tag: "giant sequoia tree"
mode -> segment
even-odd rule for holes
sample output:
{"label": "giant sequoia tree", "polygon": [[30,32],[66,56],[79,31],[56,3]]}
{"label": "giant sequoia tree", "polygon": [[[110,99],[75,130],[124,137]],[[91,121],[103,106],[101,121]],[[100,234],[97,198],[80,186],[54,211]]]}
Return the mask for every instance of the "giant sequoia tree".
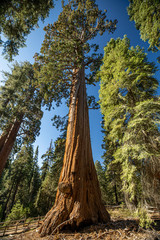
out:
{"label": "giant sequoia tree", "polygon": [[25,62],[22,64],[15,64],[12,69],[12,73],[4,73],[6,78],[5,84],[0,88],[0,128],[1,132],[0,139],[0,176],[4,168],[9,155],[12,149],[17,136],[19,135],[19,139],[23,140],[29,138],[30,142],[35,140],[35,136],[39,133],[40,127],[40,120],[42,116],[41,106],[42,98],[39,92],[38,88],[33,87],[33,83],[35,80],[33,72],[33,67],[29,62]]}
{"label": "giant sequoia tree", "polygon": [[[75,228],[81,225],[100,222],[105,222],[109,220],[109,215],[102,204],[100,190],[93,161],[91,147],[89,125],[88,110],[86,96],[86,81],[91,85],[94,81],[94,75],[100,64],[101,56],[95,53],[98,49],[98,45],[87,42],[94,38],[98,33],[102,34],[107,30],[111,32],[115,29],[115,22],[110,21],[106,21],[106,14],[99,10],[94,0],[69,0],[67,5],[63,5],[63,10],[58,19],[54,24],[50,24],[45,28],[46,32],[45,38],[41,50],[41,54],[36,56],[36,61],[35,68],[40,69],[39,76],[39,84],[42,90],[46,91],[46,99],[52,99],[52,95],[56,99],[66,94],[68,89],[70,90],[70,102],[68,124],[65,151],[62,171],[61,171],[55,203],[53,207],[48,213],[40,230],[41,236],[53,233],[57,228],[61,228],[67,225]],[[91,72],[87,77],[85,74],[85,68],[90,68]],[[93,53],[89,55],[91,48]],[[60,90],[67,90],[62,92]]]}

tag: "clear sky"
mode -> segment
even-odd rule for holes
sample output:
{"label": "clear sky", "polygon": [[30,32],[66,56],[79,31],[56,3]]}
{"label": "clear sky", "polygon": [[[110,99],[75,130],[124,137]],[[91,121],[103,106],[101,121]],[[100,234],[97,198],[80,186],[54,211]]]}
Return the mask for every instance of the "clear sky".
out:
{"label": "clear sky", "polygon": [[[103,53],[103,49],[111,38],[123,37],[125,34],[130,39],[132,47],[133,46],[139,45],[147,50],[148,44],[143,42],[140,38],[139,31],[135,27],[134,22],[129,22],[129,17],[127,13],[127,7],[129,4],[128,0],[96,0],[97,3],[100,9],[104,10],[105,8],[107,11],[108,19],[118,19],[117,29],[114,34],[108,34],[107,32],[102,36],[98,36],[93,40],[100,45],[100,52]],[[43,29],[48,23],[52,23],[57,20],[58,16],[62,9],[61,6],[61,0],[57,0],[55,3],[55,7],[50,13],[49,17],[45,21],[43,25],[40,21],[40,27],[33,31],[28,37],[26,43],[27,47],[20,49],[19,54],[15,59],[17,62],[30,61],[32,64],[34,61],[33,57],[35,53],[40,51],[41,45],[44,39],[44,35],[45,33]],[[55,114],[63,116],[67,113],[68,109],[62,105],[60,107],[50,111],[44,111],[44,115],[42,121],[41,130],[40,134],[35,143],[35,147],[39,144],[39,163],[41,164],[40,156],[45,153],[50,143],[51,139],[53,139],[53,143],[60,134],[52,124],[50,120]],[[101,131],[101,122],[102,118],[100,110],[89,110],[90,123],[91,141],[94,161],[98,160],[102,161],[101,157],[103,153],[101,146],[103,138]],[[9,67],[12,63],[7,62],[2,56],[0,50],[0,71],[9,71]],[[95,86],[87,88],[88,94],[94,95],[98,101],[99,83]],[[148,55],[148,61],[156,61],[157,54],[150,53]],[[0,79],[3,79],[1,72],[0,73]],[[155,75],[159,78],[159,72]]]}

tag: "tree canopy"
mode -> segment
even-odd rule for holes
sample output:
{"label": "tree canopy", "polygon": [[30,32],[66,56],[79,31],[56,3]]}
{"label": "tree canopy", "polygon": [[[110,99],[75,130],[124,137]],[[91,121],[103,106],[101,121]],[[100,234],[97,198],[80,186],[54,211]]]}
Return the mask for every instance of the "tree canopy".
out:
{"label": "tree canopy", "polygon": [[42,115],[41,107],[42,103],[42,96],[39,91],[37,87],[37,90],[33,85],[35,79],[32,65],[28,62],[21,64],[15,63],[12,69],[12,73],[4,73],[6,79],[5,84],[0,87],[0,93],[1,97],[0,102],[0,112],[1,116],[0,121],[0,129],[1,133],[0,138],[0,174],[1,174],[13,147],[16,139],[20,145],[24,142],[28,140],[32,143],[35,139],[35,138],[39,133]]}
{"label": "tree canopy", "polygon": [[[35,68],[37,71],[38,84],[45,93],[45,97],[46,101],[51,102],[54,100],[58,103],[61,101],[62,97],[68,97],[69,92],[67,91],[72,87],[73,69],[77,69],[82,65],[82,60],[86,68],[88,68],[92,71],[86,77],[86,83],[92,84],[95,80],[96,69],[97,70],[101,62],[102,55],[97,53],[98,48],[98,44],[92,44],[88,42],[96,36],[98,32],[102,35],[106,29],[107,30],[112,33],[115,29],[117,21],[113,21],[106,20],[106,14],[99,10],[94,1],[86,0],[82,1],[69,1],[65,6],[63,2],[63,10],[60,14],[58,19],[55,23],[47,25],[44,29],[46,31],[45,38],[42,45],[40,54],[35,54]],[[94,53],[90,54],[91,48]]]}
{"label": "tree canopy", "polygon": [[42,95],[40,95],[38,88],[33,87],[35,79],[32,65],[28,62],[20,63],[15,63],[11,69],[11,73],[7,72],[3,72],[5,79],[4,84],[0,88],[1,99],[0,100],[0,112],[1,116],[0,121],[0,127],[1,131],[5,131],[10,125],[14,123],[15,119],[23,118],[21,128],[19,134],[28,137],[31,141],[31,137],[35,141],[35,136],[39,133],[40,127],[40,120],[42,116],[41,106],[42,102]]}
{"label": "tree canopy", "polygon": [[121,175],[123,186],[123,191],[128,193],[130,195],[130,199],[133,200],[135,196],[140,201],[145,194],[142,190],[145,185],[144,173],[147,168],[155,165],[159,158],[159,136],[160,110],[159,99],[156,93],[158,86],[158,81],[155,79],[154,74],[156,70],[155,64],[147,61],[146,53],[139,47],[130,47],[130,40],[125,36],[123,39],[118,38],[117,40],[111,39],[105,48],[105,52],[103,62],[100,73],[101,80],[100,95],[100,102],[102,113],[104,116],[104,127],[106,131],[106,142],[109,143],[106,152],[112,153],[112,158],[111,163],[121,163],[122,171]]}

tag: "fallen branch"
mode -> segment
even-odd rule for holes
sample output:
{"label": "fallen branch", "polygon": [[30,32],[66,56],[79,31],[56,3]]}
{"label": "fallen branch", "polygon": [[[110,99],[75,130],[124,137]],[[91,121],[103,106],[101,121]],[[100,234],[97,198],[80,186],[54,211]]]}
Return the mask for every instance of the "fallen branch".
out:
{"label": "fallen branch", "polygon": [[[64,227],[66,225],[71,223],[74,218],[73,216],[72,218],[65,221],[60,224],[52,231],[51,235],[52,235],[59,230],[60,229]],[[49,240],[52,240],[52,236],[51,237]]]}
{"label": "fallen branch", "polygon": [[105,232],[96,238],[97,239],[98,239],[105,235],[105,234],[109,234],[115,232],[113,231],[105,231]]}

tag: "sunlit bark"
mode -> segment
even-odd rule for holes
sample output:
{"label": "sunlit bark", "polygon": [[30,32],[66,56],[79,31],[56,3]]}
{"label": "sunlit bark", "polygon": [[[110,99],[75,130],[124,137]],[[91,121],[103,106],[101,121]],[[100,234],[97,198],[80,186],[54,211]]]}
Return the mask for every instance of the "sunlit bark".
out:
{"label": "sunlit bark", "polygon": [[14,123],[5,131],[1,134],[0,139],[0,177],[2,173],[8,158],[10,153],[12,149],[18,132],[22,121],[22,117],[19,119],[14,121]]}
{"label": "sunlit bark", "polygon": [[99,185],[93,160],[91,146],[89,125],[88,106],[87,108],[86,92],[84,66],[80,69],[74,70],[74,78],[72,82],[72,86],[70,104],[68,125],[64,159],[63,166],[59,181],[58,189],[54,206],[47,214],[40,230],[41,236],[53,233],[58,229],[62,229],[63,227],[68,226],[74,229],[82,225],[109,221],[110,217],[103,204],[101,199],[101,195]]}

